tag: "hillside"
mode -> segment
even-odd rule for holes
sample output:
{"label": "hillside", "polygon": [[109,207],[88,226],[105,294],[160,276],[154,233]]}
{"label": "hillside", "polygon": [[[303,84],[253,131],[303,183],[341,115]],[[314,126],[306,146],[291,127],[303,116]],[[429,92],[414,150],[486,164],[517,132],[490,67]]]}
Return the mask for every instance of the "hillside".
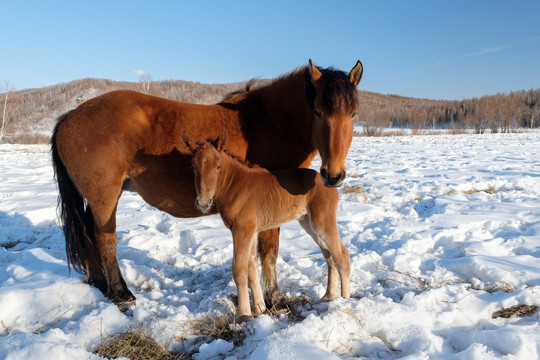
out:
{"label": "hillside", "polygon": [[[477,133],[482,133],[487,129],[506,131],[521,126],[536,127],[540,116],[540,89],[532,90],[523,91],[458,101],[433,100],[409,98],[396,95],[386,95],[364,91],[358,91],[361,105],[355,122],[365,124],[369,128],[393,127],[424,128],[474,128]],[[89,78],[37,89],[29,89],[0,94],[0,115],[8,119],[4,131],[6,136],[3,142],[21,143],[46,142],[58,116],[91,98],[112,90],[126,89],[144,92],[154,95],[180,101],[205,104],[217,103],[229,92],[241,89],[245,86],[245,82],[225,84],[206,84],[179,80],[148,82],[120,82],[109,80]],[[255,86],[266,84],[271,80],[261,79],[256,82]],[[2,112],[4,105],[7,111]],[[8,98],[5,103],[6,94]]]}

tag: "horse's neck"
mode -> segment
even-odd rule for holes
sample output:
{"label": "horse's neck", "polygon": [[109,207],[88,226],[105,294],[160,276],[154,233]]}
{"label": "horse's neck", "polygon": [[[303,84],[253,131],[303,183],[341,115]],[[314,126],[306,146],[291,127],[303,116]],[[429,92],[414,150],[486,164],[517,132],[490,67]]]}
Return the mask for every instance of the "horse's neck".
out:
{"label": "horse's neck", "polygon": [[[294,167],[309,164],[315,153],[315,149],[312,140],[312,111],[307,102],[306,96],[305,69],[301,69],[286,77],[277,80],[269,86],[254,90],[245,100],[253,102],[253,108],[262,114],[254,113],[249,114],[242,120],[248,123],[247,127],[257,136],[257,141],[249,144],[253,149],[250,160],[265,167],[274,168]],[[265,163],[269,158],[288,162],[280,164]],[[274,156],[269,156],[269,153],[274,153]],[[259,155],[255,149],[260,150]]]}
{"label": "horse's neck", "polygon": [[222,162],[215,197],[219,199],[225,198],[231,195],[231,189],[238,188],[238,184],[243,183],[248,177],[248,173],[251,169],[247,165],[241,164],[238,160],[223,152],[221,154]]}

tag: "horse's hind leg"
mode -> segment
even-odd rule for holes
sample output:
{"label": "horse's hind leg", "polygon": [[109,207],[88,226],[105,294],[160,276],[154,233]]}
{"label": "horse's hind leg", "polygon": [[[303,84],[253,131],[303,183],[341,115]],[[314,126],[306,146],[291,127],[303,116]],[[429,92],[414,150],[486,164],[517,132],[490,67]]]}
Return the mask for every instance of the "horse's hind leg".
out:
{"label": "horse's hind leg", "polygon": [[335,265],[335,263],[330,251],[329,250],[326,242],[321,239],[314,228],[308,216],[305,216],[299,219],[299,223],[306,232],[310,235],[320,248],[323,255],[326,261],[328,269],[328,279],[326,292],[321,300],[325,301],[329,301],[335,299],[338,295],[338,281],[339,275]]}
{"label": "horse's hind leg", "polygon": [[259,233],[258,240],[258,250],[261,263],[261,274],[262,278],[261,280],[265,303],[268,308],[271,308],[279,303],[280,293],[277,282],[275,265],[277,261],[279,244],[279,228],[264,231]]}
{"label": "horse's hind leg", "polygon": [[101,274],[92,274],[88,281],[97,280],[99,288],[103,278],[106,280],[107,286],[104,294],[112,301],[120,306],[133,302],[135,297],[128,288],[121,274],[116,255],[117,247],[116,218],[116,210],[118,201],[121,191],[121,183],[119,180],[117,186],[106,186],[107,182],[103,180],[99,187],[90,193],[87,197],[88,202],[92,212],[94,223],[93,233],[94,231],[93,244],[97,253],[97,261],[101,266]]}
{"label": "horse's hind leg", "polygon": [[103,294],[106,294],[108,289],[108,284],[103,272],[103,269],[99,255],[96,248],[96,243],[94,233],[94,221],[92,212],[90,206],[87,206],[84,213],[83,220],[87,232],[92,243],[92,247],[88,242],[84,242],[84,258],[86,270],[86,280],[88,284],[98,288]]}

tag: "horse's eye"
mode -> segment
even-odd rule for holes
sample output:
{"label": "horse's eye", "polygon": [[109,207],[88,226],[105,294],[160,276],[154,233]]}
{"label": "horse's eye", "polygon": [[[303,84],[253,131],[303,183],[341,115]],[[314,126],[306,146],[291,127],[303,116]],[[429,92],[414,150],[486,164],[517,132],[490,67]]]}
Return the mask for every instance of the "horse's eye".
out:
{"label": "horse's eye", "polygon": [[221,166],[219,165],[215,168],[218,170],[220,170]]}
{"label": "horse's eye", "polygon": [[355,118],[357,114],[355,111],[351,116],[351,118]]}
{"label": "horse's eye", "polygon": [[321,113],[317,110],[314,110],[316,116],[319,118],[321,117]]}

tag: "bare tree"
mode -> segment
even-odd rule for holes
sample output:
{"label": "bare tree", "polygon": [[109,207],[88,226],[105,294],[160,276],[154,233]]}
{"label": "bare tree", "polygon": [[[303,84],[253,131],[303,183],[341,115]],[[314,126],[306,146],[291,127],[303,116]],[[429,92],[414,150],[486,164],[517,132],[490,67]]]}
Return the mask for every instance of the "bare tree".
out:
{"label": "bare tree", "polygon": [[17,110],[17,108],[14,104],[16,103],[9,101],[11,98],[11,94],[15,89],[10,83],[7,79],[4,83],[3,92],[4,90],[2,105],[2,112],[0,132],[0,144],[4,141],[6,127],[10,121]]}
{"label": "bare tree", "polygon": [[150,85],[153,80],[151,75],[143,72],[141,71],[139,74],[139,81],[142,83],[143,93],[148,94],[149,94],[150,89]]}

